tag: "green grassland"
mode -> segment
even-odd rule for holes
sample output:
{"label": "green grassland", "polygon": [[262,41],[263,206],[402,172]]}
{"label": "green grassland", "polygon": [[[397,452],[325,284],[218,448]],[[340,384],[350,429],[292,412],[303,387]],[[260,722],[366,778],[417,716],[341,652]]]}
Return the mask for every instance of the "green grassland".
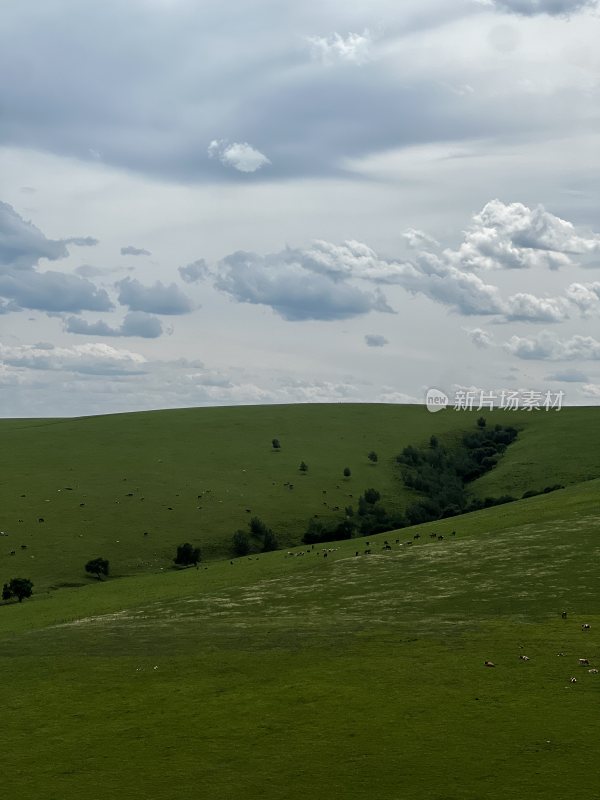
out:
{"label": "green grassland", "polygon": [[[3,746],[0,750],[0,774],[5,795],[42,800],[117,797],[132,800],[208,797],[212,800],[316,798],[447,800],[598,797],[596,768],[600,677],[577,664],[580,657],[600,668],[600,480],[590,480],[553,493],[435,523],[368,538],[371,555],[365,555],[366,540],[335,543],[325,559],[321,548],[300,548],[204,565],[198,570],[149,574],[38,594],[27,602],[0,607],[0,654]],[[487,658],[497,665],[492,669],[482,666]]]}
{"label": "green grassland", "polygon": [[[0,472],[0,529],[10,534],[0,539],[0,579],[23,574],[33,580],[37,590],[89,582],[82,568],[86,562],[97,555],[110,559],[112,575],[122,576],[170,569],[177,544],[187,540],[201,546],[205,560],[228,556],[232,534],[256,514],[275,530],[282,547],[298,544],[310,518],[341,519],[344,507],[355,503],[366,487],[377,487],[387,508],[402,510],[410,500],[393,458],[408,444],[426,444],[432,433],[449,442],[474,425],[478,413],[452,412],[429,414],[423,406],[343,404],[195,409],[56,420],[0,420],[3,466]],[[556,412],[486,412],[489,423],[513,424],[522,429],[518,440],[509,449],[497,468],[472,485],[475,494],[498,496],[508,492],[517,495],[555,483],[569,484],[600,476],[600,428],[594,408],[571,408]],[[366,456],[371,449],[380,455],[376,466]],[[270,442],[279,437],[283,449],[275,453]],[[305,475],[297,469],[302,459],[310,465]],[[353,475],[346,480],[341,473],[349,466]]]}

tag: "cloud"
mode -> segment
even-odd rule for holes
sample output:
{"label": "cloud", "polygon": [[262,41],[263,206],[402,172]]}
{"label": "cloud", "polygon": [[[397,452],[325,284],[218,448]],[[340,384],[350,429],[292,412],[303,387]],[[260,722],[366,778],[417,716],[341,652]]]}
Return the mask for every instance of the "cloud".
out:
{"label": "cloud", "polygon": [[368,334],[364,336],[365,342],[368,347],[375,348],[380,348],[385,346],[390,343],[383,335]]}
{"label": "cloud", "polygon": [[119,290],[118,300],[121,304],[127,306],[133,311],[141,311],[155,314],[170,315],[179,315],[191,312],[194,308],[192,301],[173,283],[167,286],[158,280],[153,286],[145,286],[135,279],[126,278],[115,284]]}
{"label": "cloud", "polygon": [[547,331],[542,331],[538,336],[529,338],[514,336],[505,344],[505,349],[510,353],[521,359],[530,360],[560,361],[579,360],[600,360],[600,342],[592,337],[576,335],[567,340],[561,340],[555,335]]}
{"label": "cloud", "polygon": [[120,251],[121,255],[142,256],[150,256],[151,252],[145,249],[129,245],[127,246],[121,247]]}
{"label": "cloud", "polygon": [[444,255],[448,262],[459,268],[468,270],[523,269],[538,267],[557,268],[574,265],[573,256],[583,256],[600,252],[600,234],[581,235],[572,224],[548,212],[540,205],[532,209],[521,203],[505,204],[499,200],[492,200],[486,204],[482,211],[474,216],[463,242],[456,251],[446,250]]}
{"label": "cloud", "polygon": [[473,329],[464,329],[473,344],[479,348],[484,349],[493,346],[494,342],[493,337],[486,331],[480,328]]}
{"label": "cloud", "polygon": [[[420,294],[464,316],[494,316],[503,321],[517,321],[555,323],[568,319],[571,306],[567,298],[546,298],[527,293],[518,293],[504,298],[497,286],[484,282],[480,276],[471,271],[459,268],[460,259],[455,258],[455,251],[431,252],[427,249],[433,240],[423,234],[417,238],[412,231],[409,235],[411,242],[426,242],[425,248],[416,251],[412,260],[396,261],[382,258],[366,244],[352,240],[337,244],[321,240],[314,241],[306,248],[288,249],[279,253],[265,256],[243,252],[231,254],[221,261],[214,282],[217,287],[239,301],[269,305],[286,319],[331,319],[355,316],[371,310],[390,310],[380,287],[398,285],[411,294]],[[379,287],[375,294],[366,293],[355,285],[359,280]]]}
{"label": "cloud", "polygon": [[566,292],[567,299],[578,308],[583,316],[587,316],[600,308],[600,282],[596,282],[586,284],[574,283],[569,286]]}
{"label": "cloud", "polygon": [[0,343],[0,361],[10,366],[45,371],[62,371],[92,375],[134,375],[143,373],[146,360],[142,355],[129,351],[114,348],[102,343],[90,343],[69,347],[62,347],[31,345],[7,346]]}
{"label": "cloud", "polygon": [[362,34],[356,33],[349,33],[345,36],[335,33],[327,37],[317,36],[307,37],[312,56],[323,63],[328,65],[341,62],[351,63],[359,65],[364,64],[369,60],[372,43],[372,38],[369,30],[365,29]]}
{"label": "cloud", "polygon": [[550,374],[545,377],[545,380],[561,382],[588,382],[589,379],[585,373],[575,369],[567,369]]}
{"label": "cloud", "polygon": [[103,321],[98,321],[94,323],[90,323],[78,317],[70,317],[65,321],[64,330],[69,333],[93,336],[124,337],[158,338],[163,332],[161,321],[156,317],[141,311],[133,311],[126,315],[120,327],[114,328]]}
{"label": "cloud", "polygon": [[207,277],[209,273],[208,267],[204,259],[199,259],[185,266],[179,267],[178,271],[183,281],[190,284],[195,283]]}
{"label": "cloud", "polygon": [[562,16],[569,15],[590,8],[595,8],[597,5],[597,0],[492,0],[492,4],[499,10],[527,16],[532,16],[540,14],[545,14],[555,16]]}
{"label": "cloud", "polygon": [[95,238],[90,236],[84,237],[72,237],[62,240],[67,245],[73,245],[83,247],[91,247],[99,245],[99,240]]}
{"label": "cloud", "polygon": [[0,297],[9,298],[17,307],[54,312],[78,312],[84,310],[103,311],[110,310],[113,305],[106,291],[97,287],[86,279],[77,276],[55,271],[39,272],[31,270],[20,270],[0,275]]}
{"label": "cloud", "polygon": [[0,310],[15,311],[25,308],[53,312],[90,310],[103,311],[113,307],[107,293],[82,277],[52,270],[41,272],[36,268],[42,258],[55,261],[68,256],[67,243],[91,246],[97,242],[90,237],[55,240],[48,239],[33,223],[25,220],[8,204],[0,202]]}
{"label": "cloud", "polygon": [[582,387],[582,392],[585,396],[590,397],[596,399],[600,399],[600,384],[587,384]]}
{"label": "cloud", "polygon": [[64,241],[48,239],[33,223],[25,220],[7,203],[0,202],[0,272],[11,269],[18,270],[33,268],[42,257],[54,261],[68,256],[68,251]]}
{"label": "cloud", "polygon": [[311,262],[310,253],[289,249],[280,253],[263,256],[248,252],[239,251],[228,256],[219,263],[218,272],[214,282],[215,286],[239,302],[270,306],[280,316],[289,321],[345,319],[365,314],[372,310],[391,312],[382,294],[363,291],[344,280],[335,270],[319,269],[319,265]]}
{"label": "cloud", "polygon": [[220,162],[226,166],[230,166],[243,173],[253,173],[272,163],[264,154],[247,143],[241,143],[235,142],[230,144],[223,140],[213,140],[208,147],[208,154],[210,158],[217,158]]}

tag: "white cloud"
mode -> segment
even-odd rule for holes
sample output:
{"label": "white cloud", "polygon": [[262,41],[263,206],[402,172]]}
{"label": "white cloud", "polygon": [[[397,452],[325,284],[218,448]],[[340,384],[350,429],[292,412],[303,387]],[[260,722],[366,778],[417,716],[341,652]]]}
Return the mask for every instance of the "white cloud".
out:
{"label": "white cloud", "polygon": [[338,62],[345,62],[360,65],[366,63],[370,58],[370,53],[372,45],[372,39],[370,30],[366,29],[361,33],[349,33],[344,36],[336,32],[327,37],[319,36],[308,37],[311,53],[314,58],[326,64],[332,64]]}
{"label": "white cloud", "polygon": [[324,259],[312,258],[315,252],[320,255],[321,251],[288,250],[265,256],[241,251],[227,256],[219,264],[214,286],[240,302],[270,306],[280,316],[289,321],[345,319],[365,314],[372,310],[392,312],[381,292],[366,292],[349,283],[345,278],[352,277],[352,266],[336,258],[335,249],[332,244]]}
{"label": "white cloud", "polygon": [[588,336],[575,335],[566,341],[547,331],[543,331],[535,337],[525,337],[513,336],[505,345],[506,350],[520,359],[531,360],[559,361],[582,360],[600,360],[600,341]]}
{"label": "white cloud", "polygon": [[208,147],[208,154],[210,158],[218,158],[225,166],[230,166],[243,173],[254,173],[267,165],[271,164],[270,159],[258,150],[247,143],[241,143],[235,142],[231,144],[224,140],[213,140]]}
{"label": "white cloud", "polygon": [[5,364],[10,366],[45,371],[61,371],[94,375],[130,375],[144,373],[145,358],[138,353],[114,348],[102,343],[91,343],[68,347],[57,347],[50,345],[23,345],[11,346],[0,344],[0,360]]}
{"label": "white cloud", "polygon": [[600,384],[593,384],[585,384],[582,388],[582,392],[585,396],[596,399],[600,399]]}
{"label": "white cloud", "polygon": [[479,328],[473,329],[464,329],[473,344],[479,348],[484,349],[494,345],[494,339],[486,330]]}
{"label": "white cloud", "polygon": [[571,223],[548,212],[541,205],[532,209],[521,203],[506,204],[496,199],[486,204],[482,211],[474,216],[463,242],[456,251],[446,250],[444,254],[448,262],[462,269],[474,270],[509,269],[524,269],[538,267],[556,269],[575,264],[573,257],[600,253],[600,234],[580,235]]}

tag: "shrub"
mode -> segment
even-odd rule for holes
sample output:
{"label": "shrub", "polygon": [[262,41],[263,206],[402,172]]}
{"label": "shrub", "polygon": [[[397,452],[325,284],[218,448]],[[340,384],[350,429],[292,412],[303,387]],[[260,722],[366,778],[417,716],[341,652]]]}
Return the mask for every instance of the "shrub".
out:
{"label": "shrub", "polygon": [[109,575],[109,561],[103,558],[96,558],[87,562],[85,566],[85,571],[90,574],[95,575],[99,581],[102,575],[107,576]]}

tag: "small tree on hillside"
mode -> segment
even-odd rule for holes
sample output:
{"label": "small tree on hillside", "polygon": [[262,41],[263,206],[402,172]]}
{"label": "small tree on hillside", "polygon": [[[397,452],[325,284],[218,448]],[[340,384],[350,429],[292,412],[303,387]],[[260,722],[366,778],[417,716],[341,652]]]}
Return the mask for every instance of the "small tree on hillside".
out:
{"label": "small tree on hillside", "polygon": [[302,472],[307,472],[308,470],[308,465],[303,461],[302,461],[299,466],[299,470]]}
{"label": "small tree on hillside", "polygon": [[368,459],[375,465],[378,461],[378,456],[376,452],[375,451],[371,451],[368,455]]}
{"label": "small tree on hillside", "polygon": [[33,584],[29,579],[19,578],[14,578],[9,583],[4,585],[3,592],[3,599],[8,600],[14,597],[21,603],[23,599],[29,598],[32,594]]}
{"label": "small tree on hillside", "polygon": [[364,498],[367,503],[372,505],[376,503],[380,500],[381,496],[379,492],[375,488],[371,488],[364,491]]}
{"label": "small tree on hillside", "polygon": [[351,476],[351,471],[349,467],[345,467],[343,471],[343,475],[347,478]]}
{"label": "small tree on hillside", "polygon": [[486,426],[486,419],[483,417],[479,417],[477,421],[477,426],[478,424],[479,428],[485,428]]}
{"label": "small tree on hillside", "polygon": [[189,543],[185,543],[178,546],[176,556],[173,562],[178,566],[188,566],[197,565],[201,559],[200,548],[196,547]]}
{"label": "small tree on hillside", "polygon": [[272,441],[272,445],[273,449],[277,451],[281,449],[281,444],[279,440],[280,439],[274,438]]}
{"label": "small tree on hillside", "polygon": [[245,556],[249,554],[250,550],[250,537],[244,530],[238,530],[233,536],[233,551],[236,556]]}
{"label": "small tree on hillside", "polygon": [[275,535],[271,529],[267,529],[264,535],[263,540],[263,552],[273,551],[278,549],[278,543],[277,539]]}
{"label": "small tree on hillside", "polygon": [[87,562],[85,566],[85,571],[90,574],[94,575],[99,581],[103,575],[108,577],[109,573],[109,560],[102,558],[96,558]]}

